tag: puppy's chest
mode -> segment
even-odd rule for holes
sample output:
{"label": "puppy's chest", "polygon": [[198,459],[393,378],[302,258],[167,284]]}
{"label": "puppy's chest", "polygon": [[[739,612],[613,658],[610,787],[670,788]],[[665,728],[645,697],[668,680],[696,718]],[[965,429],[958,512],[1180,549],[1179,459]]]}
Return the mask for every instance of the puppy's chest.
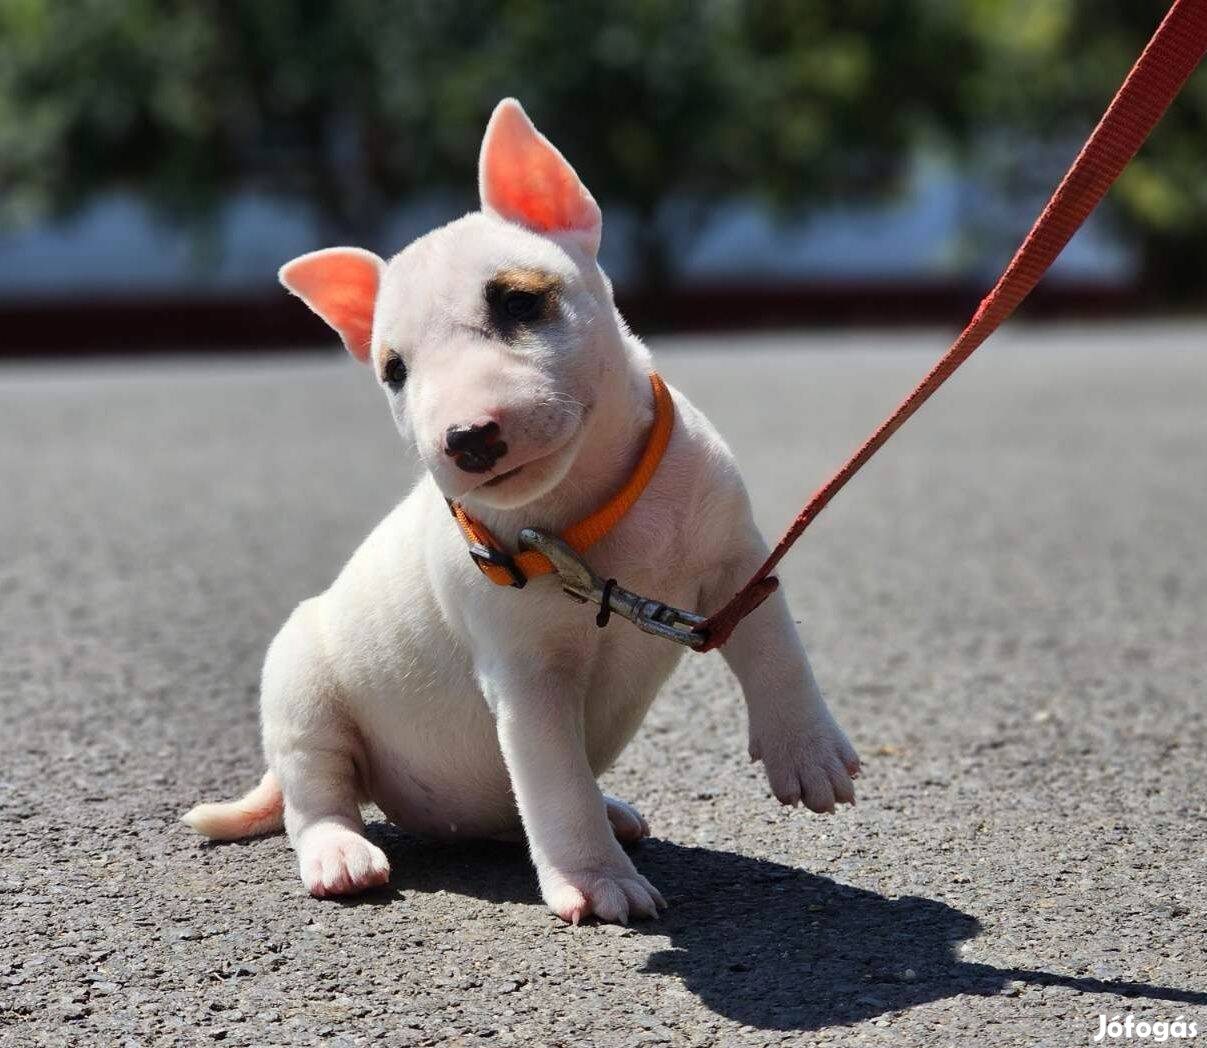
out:
{"label": "puppy's chest", "polygon": [[[671,514],[646,514],[633,528],[620,529],[587,553],[586,558],[601,579],[615,579],[617,584],[644,596],[694,612],[699,601],[700,579],[698,555],[688,548],[680,521]],[[686,649],[666,640],[647,634],[614,613],[603,628],[598,626],[596,605],[579,606],[566,597],[566,613],[594,636],[596,656],[590,672],[594,692],[626,692],[631,699],[652,696]]]}
{"label": "puppy's chest", "polygon": [[[650,699],[686,649],[643,632],[618,614],[612,614],[603,626],[598,625],[598,606],[580,603],[564,593],[555,579],[547,578],[514,594],[532,616],[517,615],[508,623],[513,630],[528,624],[544,658],[551,664],[571,671],[588,685],[588,694],[606,705]],[[699,599],[699,574],[684,551],[682,535],[677,534],[677,522],[659,521],[648,527],[619,527],[584,553],[584,558],[601,580],[614,579],[618,585],[644,596],[694,611]],[[648,515],[641,524],[651,524]]]}
{"label": "puppy's chest", "polygon": [[585,558],[600,577],[616,579],[619,584],[646,596],[670,603],[675,603],[694,596],[699,586],[702,551],[682,508],[665,499],[650,500],[587,553]]}

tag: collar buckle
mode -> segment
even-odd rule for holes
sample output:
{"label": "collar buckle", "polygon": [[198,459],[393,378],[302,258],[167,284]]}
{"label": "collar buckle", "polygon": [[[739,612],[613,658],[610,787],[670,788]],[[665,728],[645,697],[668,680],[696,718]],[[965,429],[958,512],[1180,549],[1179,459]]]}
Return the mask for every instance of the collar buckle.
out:
{"label": "collar buckle", "polygon": [[503,550],[495,549],[479,543],[473,543],[468,548],[470,557],[484,574],[489,574],[486,570],[487,566],[505,571],[511,578],[510,586],[521,590],[527,583],[528,579],[516,562],[512,555]]}
{"label": "collar buckle", "polygon": [[537,550],[550,561],[558,575],[564,591],[579,602],[590,601],[600,606],[601,611],[595,622],[601,627],[607,624],[609,615],[613,613],[628,620],[643,631],[691,648],[701,648],[708,638],[699,628],[706,621],[704,617],[631,592],[616,584],[614,579],[602,580],[572,547],[563,540],[538,529],[524,528],[519,532],[518,543],[522,550]]}

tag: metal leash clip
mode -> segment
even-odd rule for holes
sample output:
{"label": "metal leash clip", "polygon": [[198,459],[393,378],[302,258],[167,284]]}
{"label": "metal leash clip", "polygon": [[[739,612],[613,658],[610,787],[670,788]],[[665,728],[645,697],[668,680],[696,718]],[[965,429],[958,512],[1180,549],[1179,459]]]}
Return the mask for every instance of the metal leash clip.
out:
{"label": "metal leash clip", "polygon": [[524,528],[518,534],[518,544],[521,549],[539,552],[551,562],[560,578],[564,591],[581,602],[589,601],[601,607],[595,622],[601,627],[607,624],[612,612],[631,622],[643,631],[692,648],[703,646],[707,636],[696,629],[706,621],[705,617],[679,609],[629,591],[618,585],[614,579],[601,580],[575,550],[559,538],[535,528]]}

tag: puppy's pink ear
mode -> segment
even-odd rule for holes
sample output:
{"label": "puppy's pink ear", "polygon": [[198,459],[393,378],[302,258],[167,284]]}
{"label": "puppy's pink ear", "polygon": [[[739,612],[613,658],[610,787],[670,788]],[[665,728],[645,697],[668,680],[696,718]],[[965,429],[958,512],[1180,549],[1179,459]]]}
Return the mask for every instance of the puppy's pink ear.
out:
{"label": "puppy's pink ear", "polygon": [[598,250],[601,233],[601,212],[596,202],[565,158],[534,126],[518,102],[508,97],[498,104],[488,124],[481,149],[479,168],[481,208],[540,233],[561,232],[572,233],[593,255]]}
{"label": "puppy's pink ear", "polygon": [[279,269],[279,281],[290,291],[298,296],[331,327],[339,334],[347,350],[359,361],[366,362],[369,356],[375,303],[381,274],[385,264],[376,254],[359,248],[341,247],[321,250],[302,255]]}

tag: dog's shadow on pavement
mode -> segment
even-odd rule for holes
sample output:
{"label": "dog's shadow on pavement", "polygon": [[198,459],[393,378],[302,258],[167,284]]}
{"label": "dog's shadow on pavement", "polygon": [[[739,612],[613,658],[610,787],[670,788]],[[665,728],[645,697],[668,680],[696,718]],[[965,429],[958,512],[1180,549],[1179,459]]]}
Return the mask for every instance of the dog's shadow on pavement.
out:
{"label": "dog's shadow on pavement", "polygon": [[[1082,993],[1145,998],[1207,1006],[1207,993],[1153,985],[1064,975],[964,962],[958,948],[982,930],[977,919],[944,903],[921,897],[890,898],[783,865],[717,850],[648,839],[635,852],[640,868],[666,895],[671,906],[658,922],[638,921],[633,930],[670,938],[671,945],[650,955],[642,972],[674,974],[711,1010],[738,1023],[768,1030],[812,1030],[848,1024],[962,994],[992,995],[1013,991],[1014,984],[1063,987]],[[533,872],[522,847],[499,844],[437,844],[418,841],[380,823],[369,831],[389,851],[395,871],[390,893],[449,891],[490,901],[540,904]]]}

